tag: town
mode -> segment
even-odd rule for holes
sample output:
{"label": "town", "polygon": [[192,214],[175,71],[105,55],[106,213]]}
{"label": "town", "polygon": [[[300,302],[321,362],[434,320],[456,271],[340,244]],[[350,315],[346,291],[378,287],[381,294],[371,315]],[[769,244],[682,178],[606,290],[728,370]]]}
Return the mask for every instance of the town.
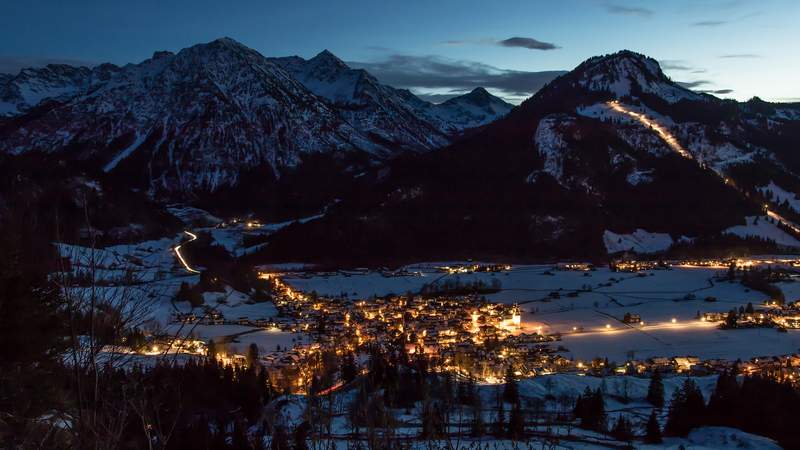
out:
{"label": "town", "polygon": [[[336,297],[298,291],[283,279],[287,276],[305,278],[309,274],[263,271],[257,276],[265,285],[279,313],[273,317],[225,317],[212,306],[205,306],[203,314],[175,313],[173,321],[180,324],[243,325],[276,332],[301,333],[311,337],[305,343],[261,353],[258,361],[269,371],[273,385],[298,393],[307,392],[311,381],[321,368],[322,355],[330,352],[338,357],[363,355],[371,348],[400,343],[409,356],[424,357],[435,371],[490,384],[502,383],[509,366],[522,378],[560,373],[595,376],[667,374],[706,375],[734,370],[740,373],[764,376],[793,383],[800,380],[800,354],[760,356],[746,360],[704,359],[691,355],[677,355],[613,361],[601,357],[583,360],[564,356],[562,337],[569,334],[632,332],[674,327],[716,327],[722,329],[774,328],[777,332],[800,328],[800,303],[767,298],[762,303],[728,311],[698,311],[693,320],[679,322],[675,317],[663,323],[651,322],[634,311],[598,327],[575,326],[565,332],[545,333],[541,326],[525,327],[522,321],[522,305],[493,302],[476,293],[441,293],[394,295],[364,299],[352,299],[343,294]],[[619,260],[611,264],[614,271],[641,274],[648,270],[670,270],[674,267],[721,268],[720,277],[761,267],[780,268],[797,267],[797,259],[757,258],[756,259],[656,261]],[[486,265],[470,263],[436,268],[447,274],[512,270],[510,265]],[[586,263],[567,263],[554,266],[552,270],[590,273],[596,266]],[[227,354],[218,350],[215,356],[225,363],[246,364],[246,354]],[[186,345],[179,339],[162,336],[153,340],[162,348],[174,347],[173,352]],[[414,276],[406,270],[391,272],[383,270],[384,276]],[[718,299],[707,296],[703,303],[713,306]],[[152,346],[143,350],[144,354],[153,354]]]}

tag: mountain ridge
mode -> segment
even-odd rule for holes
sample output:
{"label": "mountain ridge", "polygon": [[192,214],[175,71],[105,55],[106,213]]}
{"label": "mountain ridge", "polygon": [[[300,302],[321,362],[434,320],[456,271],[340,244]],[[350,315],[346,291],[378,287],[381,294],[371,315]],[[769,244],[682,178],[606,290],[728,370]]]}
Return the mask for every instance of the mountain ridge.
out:
{"label": "mountain ridge", "polygon": [[[381,84],[365,71],[351,69],[332,53],[324,50],[313,60],[268,58],[230,38],[222,38],[175,52],[158,51],[142,63],[119,66],[104,64],[91,69],[59,66],[22,70],[19,75],[4,78],[4,110],[11,115],[0,129],[0,150],[12,154],[37,151],[95,166],[107,173],[124,173],[133,177],[132,185],[164,200],[191,200],[206,192],[214,192],[239,185],[243,172],[266,171],[267,179],[280,179],[317,153],[337,160],[362,160],[350,169],[354,172],[407,151],[430,151],[448,144],[456,137],[444,131],[449,122],[423,114],[424,103],[412,95]],[[295,68],[287,61],[299,66],[310,62],[317,71],[309,74],[352,87],[350,101],[340,102],[325,96],[297,79]],[[19,94],[34,91],[37,96]]]}
{"label": "mountain ridge", "polygon": [[[761,107],[754,114],[747,105],[689,91],[666,77],[655,60],[628,50],[587,60],[551,82],[507,115],[471,136],[437,152],[425,155],[405,157],[390,163],[382,182],[368,193],[344,200],[325,219],[279,232],[270,244],[268,259],[284,259],[286,246],[303,235],[305,255],[292,255],[307,261],[338,255],[356,261],[394,259],[405,261],[445,258],[488,258],[513,259],[596,257],[610,251],[602,237],[642,231],[671,235],[674,243],[716,241],[730,228],[745,224],[745,218],[763,214],[765,199],[758,189],[774,180],[788,191],[800,192],[799,165],[791,151],[799,125],[788,106]],[[772,202],[770,208],[796,222],[800,216]],[[381,240],[380,236],[392,236],[391,243]]]}

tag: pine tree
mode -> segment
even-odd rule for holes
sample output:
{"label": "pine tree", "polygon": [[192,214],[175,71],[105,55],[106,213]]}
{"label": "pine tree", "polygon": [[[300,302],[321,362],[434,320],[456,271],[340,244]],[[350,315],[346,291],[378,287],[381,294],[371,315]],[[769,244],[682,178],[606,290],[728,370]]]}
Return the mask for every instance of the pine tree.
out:
{"label": "pine tree", "polygon": [[661,373],[657,370],[655,370],[651,378],[646,398],[649,403],[658,408],[663,407],[664,403],[664,388]]}
{"label": "pine tree", "polygon": [[694,381],[687,378],[681,388],[676,390],[671,401],[667,421],[665,428],[665,433],[674,436],[686,436],[691,429],[702,424],[706,408],[702,394]]}
{"label": "pine tree", "polygon": [[483,417],[483,409],[481,400],[480,395],[474,395],[472,399],[472,410],[473,418],[471,426],[471,436],[476,438],[481,437],[485,434],[485,427]]}
{"label": "pine tree", "polygon": [[207,344],[207,358],[211,361],[216,361],[217,357],[217,352],[216,345],[213,339],[210,339]]}
{"label": "pine tree", "polygon": [[348,383],[354,380],[358,373],[358,368],[355,362],[354,354],[348,353],[343,357],[340,370],[342,379],[344,382]]}
{"label": "pine tree", "polygon": [[729,417],[735,412],[738,407],[737,403],[740,388],[735,375],[731,372],[727,371],[719,375],[716,384],[715,389],[710,398],[708,406],[708,414],[712,423],[724,424]]}
{"label": "pine tree", "polygon": [[505,422],[505,416],[504,405],[502,401],[498,402],[498,408],[496,418],[494,425],[494,436],[499,439],[504,437],[506,429]]}
{"label": "pine tree", "polygon": [[272,438],[271,446],[271,450],[290,450],[290,446],[287,433],[283,426],[278,426]]}
{"label": "pine tree", "polygon": [[509,403],[514,404],[519,402],[519,393],[517,379],[513,365],[509,364],[506,368],[505,377],[505,384],[504,388],[503,397],[504,401]]}
{"label": "pine tree", "polygon": [[644,442],[650,444],[658,444],[662,443],[662,435],[659,423],[658,422],[655,410],[655,408],[651,413],[645,428],[646,432],[644,439]]}
{"label": "pine tree", "polygon": [[620,415],[611,431],[611,435],[616,439],[622,441],[630,441],[633,436],[632,427],[629,421],[622,415]]}
{"label": "pine tree", "polygon": [[519,402],[518,402],[513,405],[510,414],[508,428],[508,436],[513,440],[519,440],[524,438],[525,430],[525,424],[524,415]]}
{"label": "pine tree", "polygon": [[309,436],[311,428],[310,424],[306,420],[299,425],[295,428],[293,435],[293,450],[308,450],[307,440]]}
{"label": "pine tree", "polygon": [[258,347],[255,343],[251,343],[248,347],[246,358],[247,358],[247,363],[249,367],[254,367],[258,364],[259,358],[259,351]]}

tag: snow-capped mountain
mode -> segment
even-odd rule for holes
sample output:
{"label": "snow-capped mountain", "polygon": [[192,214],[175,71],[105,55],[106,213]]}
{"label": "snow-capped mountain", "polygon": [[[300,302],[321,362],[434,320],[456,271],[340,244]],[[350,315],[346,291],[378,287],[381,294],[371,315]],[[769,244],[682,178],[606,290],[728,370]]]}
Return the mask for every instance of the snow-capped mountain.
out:
{"label": "snow-capped mountain", "polygon": [[350,68],[336,56],[326,50],[307,61],[297,56],[272,59],[284,68],[314,94],[324,99],[340,111],[347,121],[364,134],[392,146],[415,150],[428,150],[440,147],[449,143],[448,136],[425,117],[417,114],[398,93],[396,89],[380,84],[374,77],[364,70]]}
{"label": "snow-capped mountain", "polygon": [[448,138],[457,135],[467,129],[482,126],[507,114],[514,107],[479,86],[471,92],[454,98],[440,104],[435,104],[422,100],[409,91],[398,89],[382,84],[374,77],[363,69],[353,69],[326,49],[308,61],[296,56],[274,59],[310,90],[340,108],[351,124],[368,133],[382,133],[381,138],[415,148],[437,148],[448,142]]}
{"label": "snow-capped mountain", "polygon": [[9,116],[21,113],[47,99],[62,100],[73,96],[87,88],[90,81],[92,71],[88,68],[53,64],[42,68],[36,69],[31,68],[22,70],[19,74],[15,75],[0,74],[0,116]]}
{"label": "snow-capped mountain", "polygon": [[656,60],[633,52],[624,50],[611,55],[593,57],[587,60],[577,67],[573,72],[575,84],[589,91],[596,92],[611,92],[615,97],[636,96],[642,94],[652,94],[670,103],[674,103],[681,100],[701,100],[702,96],[671,81],[662,71]]}
{"label": "snow-capped mountain", "polygon": [[434,105],[428,109],[428,114],[439,119],[449,134],[456,134],[464,130],[485,125],[506,115],[513,109],[512,105],[491,94],[484,87],[477,87],[469,93],[452,98],[440,104]]}
{"label": "snow-capped mountain", "polygon": [[352,174],[406,152],[426,152],[449,144],[454,131],[485,124],[509,108],[498,99],[488,97],[484,113],[464,106],[471,104],[466,98],[451,111],[448,105],[432,105],[407,92],[384,86],[364,70],[353,70],[327,50],[308,61],[298,57],[268,58],[227,37],[173,52],[156,52],[149,60],[119,67],[107,63],[91,69],[54,65],[39,69],[25,69],[15,76],[0,77],[0,108],[7,118],[0,130],[0,151],[12,154],[40,152],[58,159],[81,162],[81,167],[94,167],[156,198],[184,200],[240,185],[244,173],[251,173],[258,184],[270,183],[298,171],[301,164],[322,156],[340,163],[317,161],[314,169],[318,183],[328,176],[319,170],[340,171],[344,168]]}
{"label": "snow-capped mountain", "polygon": [[131,164],[135,173],[149,177],[146,188],[151,192],[212,191],[222,186],[235,184],[242,169],[269,167],[277,176],[283,168],[295,166],[307,153],[361,151],[384,156],[387,150],[361,134],[282,69],[251,49],[227,38],[185,49],[176,54],[162,52],[139,64],[124,66],[107,80],[93,85],[86,91],[35,115],[16,117],[17,127],[3,133],[2,150],[13,153],[37,151],[101,163],[104,172],[114,171],[122,164]]}
{"label": "snow-capped mountain", "polygon": [[[787,202],[769,201],[764,187],[776,185],[788,193],[800,193],[800,160],[795,153],[800,137],[800,123],[797,105],[751,101],[743,104],[693,92],[666,77],[654,59],[628,51],[592,58],[552,82],[501,119],[445,149],[413,159],[394,162],[370,195],[345,200],[325,219],[276,236],[270,246],[270,256],[276,258],[301,237],[310,254],[293,256],[309,260],[320,254],[402,258],[406,260],[469,257],[494,257],[513,258],[598,256],[622,247],[628,236],[657,236],[661,251],[672,243],[686,244],[700,238],[714,239],[725,234],[746,235],[739,227],[754,228],[746,219],[763,213],[764,202],[788,220],[800,223],[800,214]],[[394,237],[386,249],[374,244],[387,234]],[[621,243],[608,244],[607,236],[618,236]],[[773,217],[770,227],[779,227]]]}

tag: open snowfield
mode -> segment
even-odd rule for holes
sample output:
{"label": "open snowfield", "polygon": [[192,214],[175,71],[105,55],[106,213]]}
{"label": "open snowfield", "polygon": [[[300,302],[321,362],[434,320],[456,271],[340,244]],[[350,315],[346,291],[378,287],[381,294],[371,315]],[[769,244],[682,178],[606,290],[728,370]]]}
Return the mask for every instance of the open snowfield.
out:
{"label": "open snowfield", "polygon": [[[580,360],[601,356],[622,362],[632,355],[637,359],[658,356],[694,355],[702,358],[749,359],[756,356],[791,354],[800,351],[800,332],[779,333],[772,329],[718,330],[715,325],[697,320],[698,312],[725,312],[752,302],[756,308],[767,299],[764,294],[747,289],[739,283],[713,280],[726,269],[698,267],[675,267],[669,270],[649,270],[642,274],[614,272],[605,267],[589,272],[552,270],[552,266],[536,265],[515,267],[508,272],[449,275],[438,271],[430,264],[406,267],[411,275],[386,277],[377,272],[356,272],[334,273],[303,278],[289,275],[283,279],[296,288],[307,292],[316,291],[322,295],[336,296],[346,293],[350,299],[418,291],[425,284],[450,277],[456,277],[465,282],[481,279],[488,283],[497,278],[502,284],[502,291],[486,296],[490,300],[505,303],[519,303],[523,310],[522,327],[526,332],[562,333],[562,346],[570,350],[565,354]],[[800,282],[779,283],[789,301],[800,297]],[[629,312],[641,315],[644,325],[630,326],[622,323],[623,315]],[[708,297],[716,298],[714,302],[704,301]]]}
{"label": "open snowfield", "polygon": [[[638,432],[654,407],[645,400],[650,379],[630,376],[619,376],[602,378],[567,374],[557,374],[526,379],[518,383],[523,403],[530,405],[539,400],[542,411],[555,412],[563,409],[560,399],[567,398],[571,402],[587,388],[603,391],[608,420],[614,420],[622,414],[633,422]],[[558,436],[558,444],[549,446],[535,438],[528,442],[521,443],[495,439],[491,437],[475,440],[465,437],[458,439],[459,445],[450,447],[444,442],[437,446],[434,442],[422,441],[412,442],[412,448],[426,449],[451,448],[496,450],[538,448],[579,449],[603,449],[624,447],[624,443],[615,441],[607,435],[564,425],[550,424],[548,428],[552,434]],[[635,441],[636,448],[649,449],[676,449],[680,448],[701,450],[710,449],[780,449],[773,440],[725,427],[702,427],[694,430],[685,438],[665,438],[664,444],[649,446]],[[345,389],[336,393],[333,400],[334,416],[332,425],[336,448],[346,449],[351,429],[347,421],[347,409],[355,397],[355,389]],[[274,402],[275,413],[280,423],[295,426],[302,421],[305,408],[305,398],[301,396],[286,396]],[[420,423],[420,404],[409,410],[392,410],[393,415],[401,425],[395,431],[398,435],[412,437],[418,436]],[[494,420],[497,397],[502,390],[502,385],[483,384],[478,386],[484,408],[484,421],[488,424]],[[692,377],[707,401],[715,386],[716,376]],[[686,376],[664,377],[665,398],[669,398],[685,382]],[[461,417],[457,411],[450,418],[454,423],[450,432],[464,431],[469,425],[459,430],[455,423],[460,419],[466,424],[472,419],[468,411]],[[658,414],[662,427],[666,419],[666,410]],[[510,405],[504,405],[507,412]]]}

